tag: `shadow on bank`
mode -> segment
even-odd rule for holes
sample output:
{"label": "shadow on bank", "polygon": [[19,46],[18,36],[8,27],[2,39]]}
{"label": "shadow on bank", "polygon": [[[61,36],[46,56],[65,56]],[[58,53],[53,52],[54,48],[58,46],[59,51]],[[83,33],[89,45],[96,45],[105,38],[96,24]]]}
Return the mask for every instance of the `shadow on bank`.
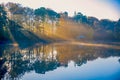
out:
{"label": "shadow on bank", "polygon": [[6,27],[6,32],[2,30],[1,30],[3,35],[1,35],[2,37],[0,39],[0,45],[8,45],[9,44],[15,46],[13,45],[17,46],[16,45],[20,47],[20,48],[24,48],[30,46],[32,46],[37,43],[44,43],[44,44],[49,42],[39,37],[30,31],[26,29],[23,28],[23,27],[11,20],[9,20],[8,25]]}

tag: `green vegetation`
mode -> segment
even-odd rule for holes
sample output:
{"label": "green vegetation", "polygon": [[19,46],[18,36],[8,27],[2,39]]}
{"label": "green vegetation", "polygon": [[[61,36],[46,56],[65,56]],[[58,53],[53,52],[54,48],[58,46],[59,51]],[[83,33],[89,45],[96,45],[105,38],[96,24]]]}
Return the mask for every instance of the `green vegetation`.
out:
{"label": "green vegetation", "polygon": [[7,26],[8,23],[6,15],[8,14],[5,12],[3,7],[1,5],[0,7],[0,40],[7,40],[8,39]]}
{"label": "green vegetation", "polygon": [[16,45],[16,43],[20,45],[21,45],[21,43],[29,42],[29,44],[31,44],[37,42],[47,42],[45,40],[40,38],[33,33],[26,29],[22,27],[23,26],[18,23],[17,22],[17,21],[10,20],[9,17],[6,12],[4,7],[2,6],[0,6],[0,14],[1,12],[0,17],[0,43],[7,43],[5,42],[9,43],[7,42],[11,43],[15,43]]}
{"label": "green vegetation", "polygon": [[120,35],[119,37],[120,33],[120,18],[117,23],[116,21],[115,28],[115,35],[116,39],[120,39]]}
{"label": "green vegetation", "polygon": [[43,7],[39,8],[34,10],[28,7],[24,7],[20,4],[14,3],[9,2],[9,3],[0,5],[0,42],[4,41],[8,41],[18,43],[21,41],[33,41],[38,42],[40,39],[40,42],[49,42],[53,41],[70,40],[111,40],[120,40],[120,36],[119,38],[120,32],[120,20],[116,21],[112,21],[107,19],[98,20],[97,18],[93,17],[89,17],[85,15],[84,16],[81,12],[75,13],[73,17],[69,17],[68,14],[69,14],[68,12],[58,13],[51,9]]}

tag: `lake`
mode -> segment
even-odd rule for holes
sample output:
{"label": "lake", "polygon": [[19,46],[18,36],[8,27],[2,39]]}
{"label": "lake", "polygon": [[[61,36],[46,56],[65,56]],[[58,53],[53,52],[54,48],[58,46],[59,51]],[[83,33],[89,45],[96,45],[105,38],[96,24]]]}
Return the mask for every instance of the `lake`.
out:
{"label": "lake", "polygon": [[0,79],[3,80],[120,80],[120,45],[99,44],[83,43],[73,43],[67,42],[69,43],[63,43],[43,44],[37,44],[33,46],[30,46],[22,48],[13,46],[12,45],[0,46]]}

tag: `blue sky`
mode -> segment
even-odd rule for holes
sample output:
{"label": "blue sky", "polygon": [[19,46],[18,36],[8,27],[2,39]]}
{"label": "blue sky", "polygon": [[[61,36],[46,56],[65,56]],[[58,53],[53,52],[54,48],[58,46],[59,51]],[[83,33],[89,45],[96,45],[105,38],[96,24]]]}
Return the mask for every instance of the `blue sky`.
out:
{"label": "blue sky", "polygon": [[113,6],[117,9],[118,9],[119,13],[120,11],[120,0],[102,0],[105,1],[107,3],[108,3]]}
{"label": "blue sky", "polygon": [[45,7],[50,8],[58,12],[62,12],[66,11],[69,12],[69,16],[73,16],[74,12],[75,11],[80,12],[88,16],[93,16],[98,18],[101,19],[105,18],[113,20],[118,20],[120,17],[120,0],[0,0],[0,4],[1,3],[13,2],[22,4],[23,6],[27,6],[35,9],[41,7]]}

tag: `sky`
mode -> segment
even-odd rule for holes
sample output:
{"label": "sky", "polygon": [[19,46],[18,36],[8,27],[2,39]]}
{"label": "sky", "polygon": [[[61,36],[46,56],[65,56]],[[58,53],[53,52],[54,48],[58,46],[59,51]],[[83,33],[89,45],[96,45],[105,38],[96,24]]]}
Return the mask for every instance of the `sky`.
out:
{"label": "sky", "polygon": [[1,3],[13,2],[22,4],[24,6],[30,7],[34,9],[41,7],[51,8],[52,9],[56,11],[57,12],[62,12],[67,11],[69,14],[69,16],[73,16],[75,11],[77,12],[81,12],[83,14],[87,16],[93,16],[99,19],[103,19],[118,20],[120,17],[120,0],[0,0],[0,4]]}

